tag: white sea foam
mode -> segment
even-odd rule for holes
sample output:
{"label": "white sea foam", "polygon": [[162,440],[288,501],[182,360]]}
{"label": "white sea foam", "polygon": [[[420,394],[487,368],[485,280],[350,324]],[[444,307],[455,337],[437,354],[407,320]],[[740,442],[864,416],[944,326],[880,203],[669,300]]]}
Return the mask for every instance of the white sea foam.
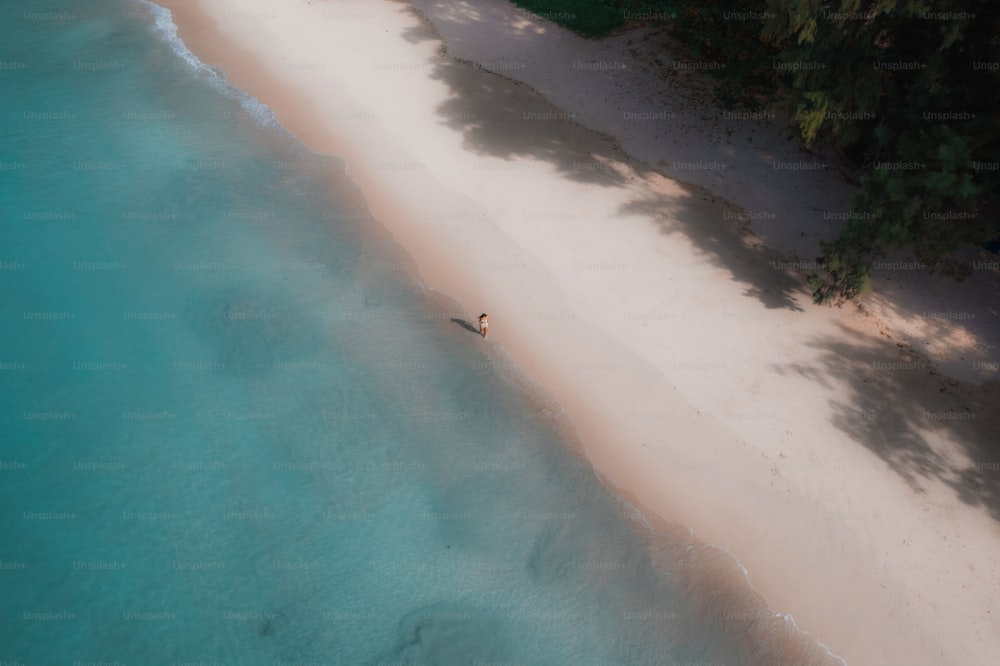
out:
{"label": "white sea foam", "polygon": [[[816,639],[812,635],[798,627],[791,614],[776,612],[768,606],[764,611],[777,618],[781,619],[792,627],[797,635],[801,636],[816,644],[825,651],[830,658],[835,660],[844,666],[848,666],[846,660],[830,650],[828,646]],[[640,523],[651,533],[656,531],[656,527],[646,519],[643,508],[623,498],[621,487],[607,479],[604,483],[609,486],[623,506],[623,512],[641,517]],[[726,558],[740,570],[743,576],[746,586],[762,599],[764,598],[753,585],[750,579],[749,571],[739,560],[733,552],[719,545],[702,542],[701,547],[711,548],[725,554]],[[685,526],[690,536],[698,539],[693,529],[689,526]]]}
{"label": "white sea foam", "polygon": [[182,61],[200,78],[227,97],[238,102],[247,114],[262,126],[280,129],[287,132],[277,119],[272,109],[250,94],[228,82],[223,72],[206,64],[190,51],[187,46],[177,33],[177,27],[170,10],[147,0],[135,0],[139,3],[148,8],[154,20],[153,29]]}

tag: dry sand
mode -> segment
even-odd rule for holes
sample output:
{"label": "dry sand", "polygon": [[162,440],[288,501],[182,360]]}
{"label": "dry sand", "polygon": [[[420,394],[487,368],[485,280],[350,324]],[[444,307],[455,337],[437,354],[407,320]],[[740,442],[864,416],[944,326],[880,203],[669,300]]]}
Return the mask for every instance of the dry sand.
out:
{"label": "dry sand", "polygon": [[[184,39],[196,54],[273,108],[281,122],[316,151],[344,156],[376,216],[415,260],[425,284],[463,303],[469,322],[484,309],[491,314],[489,345],[508,356],[559,401],[582,435],[587,455],[602,476],[652,515],[691,527],[699,538],[733,552],[770,605],[852,664],[986,664],[1000,653],[997,592],[1000,519],[997,388],[948,380],[891,328],[854,311],[814,307],[786,266],[789,252],[809,249],[788,240],[796,218],[777,217],[750,234],[747,212],[816,207],[813,195],[837,198],[850,191],[838,174],[810,172],[798,181],[756,162],[802,160],[796,148],[759,139],[764,158],[743,143],[700,142],[668,124],[604,127],[614,138],[567,119],[591,122],[622,92],[612,72],[554,70],[527,85],[543,62],[604,60],[633,64],[626,36],[598,43],[584,41],[498,1],[414,2],[428,11],[432,24],[408,3],[392,1],[226,0],[168,1]],[[645,109],[681,107],[691,89],[664,81],[653,88]],[[731,156],[727,168],[676,169],[671,161],[716,162],[720,150]],[[661,145],[644,135],[652,126],[662,137]],[[781,132],[741,125],[740,132]],[[522,54],[525,67],[504,66]]]}

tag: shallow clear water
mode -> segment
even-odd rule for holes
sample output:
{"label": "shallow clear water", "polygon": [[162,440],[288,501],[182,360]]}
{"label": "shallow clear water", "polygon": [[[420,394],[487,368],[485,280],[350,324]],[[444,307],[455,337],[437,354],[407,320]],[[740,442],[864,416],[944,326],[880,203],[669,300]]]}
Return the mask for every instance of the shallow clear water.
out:
{"label": "shallow clear water", "polygon": [[644,540],[622,506],[560,440],[546,404],[496,372],[498,354],[454,321],[456,307],[427,295],[408,273],[408,261],[372,219],[336,159],[313,155],[269,119],[268,111],[228,86],[170,39],[168,16],[143,4],[114,0],[75,2],[6,2],[0,9],[0,290],[0,528],[0,661],[25,664],[94,663],[588,664],[753,663],[778,646],[810,661],[825,654],[819,646],[787,648],[787,622],[757,613],[720,616],[719,591],[733,572],[732,560],[683,536]]}

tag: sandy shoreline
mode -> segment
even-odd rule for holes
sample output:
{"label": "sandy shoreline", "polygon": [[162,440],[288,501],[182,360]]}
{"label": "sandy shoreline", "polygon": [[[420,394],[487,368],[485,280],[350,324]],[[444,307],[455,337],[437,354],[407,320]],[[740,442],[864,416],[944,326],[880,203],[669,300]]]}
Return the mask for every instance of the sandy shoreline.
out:
{"label": "sandy shoreline", "polygon": [[[977,502],[961,496],[951,477],[993,462],[969,446],[996,431],[996,412],[969,386],[939,392],[937,380],[903,367],[923,361],[858,315],[812,306],[796,284],[768,265],[783,258],[739,234],[742,211],[700,188],[676,183],[623,153],[608,137],[583,129],[527,86],[444,56],[435,31],[403,2],[285,2],[279,9],[264,0],[169,1],[182,37],[203,61],[222,67],[232,82],[270,105],[284,125],[314,150],[344,157],[376,216],[415,260],[427,285],[461,301],[470,317],[484,309],[491,313],[491,339],[557,399],[582,433],[587,454],[602,475],[649,510],[736,554],[769,604],[851,663],[985,663],[1000,650],[996,597],[998,546],[996,472],[964,480],[979,483]],[[491,43],[479,34],[476,43],[487,57]],[[964,422],[945,416],[973,412]]]}

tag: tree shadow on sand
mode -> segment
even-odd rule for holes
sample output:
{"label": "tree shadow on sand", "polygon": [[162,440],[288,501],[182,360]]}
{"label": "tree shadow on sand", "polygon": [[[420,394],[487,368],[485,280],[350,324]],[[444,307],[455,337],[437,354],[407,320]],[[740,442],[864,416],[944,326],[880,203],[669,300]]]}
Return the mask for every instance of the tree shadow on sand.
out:
{"label": "tree shadow on sand", "polygon": [[[717,266],[729,272],[733,280],[745,286],[744,295],[756,299],[769,309],[781,308],[796,311],[803,311],[796,301],[796,297],[809,298],[805,288],[805,275],[790,266],[796,265],[780,253],[764,246],[755,239],[747,224],[734,223],[721,217],[725,214],[716,204],[714,197],[697,187],[686,185],[687,196],[682,199],[679,207],[677,198],[655,193],[630,201],[619,209],[619,214],[641,216],[655,223],[661,232],[667,235],[681,233],[694,243],[696,252]],[[739,219],[739,209],[733,207],[734,218]],[[713,220],[707,225],[704,220]]]}
{"label": "tree shadow on sand", "polygon": [[[1000,274],[977,269],[960,283],[936,274],[920,271],[884,269],[876,267],[872,272],[873,294],[865,303],[866,307],[889,321],[912,322],[921,340],[934,341],[940,348],[947,348],[953,361],[970,365],[978,361],[986,366],[992,365],[1000,355]],[[971,374],[987,380],[1000,380],[1000,373],[987,367],[983,367]],[[913,261],[912,257],[903,255],[901,261]],[[978,257],[973,254],[969,263],[977,261]]]}
{"label": "tree shadow on sand", "polygon": [[[652,168],[625,155],[610,138],[563,118],[565,113],[525,86],[459,62],[443,62],[436,66],[437,77],[447,82],[457,93],[437,109],[442,121],[463,132],[467,149],[484,156],[504,159],[527,158],[550,163],[565,179],[603,187],[626,187],[634,179],[655,175]],[[803,281],[776,267],[788,262],[779,253],[746,243],[747,230],[722,219],[717,206],[713,210],[719,222],[708,229],[694,221],[705,219],[705,215],[668,215],[666,210],[677,207],[677,197],[652,196],[634,201],[620,210],[623,215],[640,215],[652,220],[665,233],[683,233],[694,242],[699,252],[730,272],[736,281],[748,285],[744,293],[757,299],[767,307],[801,310],[794,298],[795,293],[805,296]],[[684,185],[687,198],[709,197],[699,188]],[[615,168],[624,164],[637,174],[630,177],[627,169]]]}
{"label": "tree shadow on sand", "polygon": [[[462,133],[466,149],[484,158],[484,169],[503,170],[503,163],[485,162],[490,158],[502,160],[529,159],[547,163],[562,177],[570,181],[596,186],[622,188],[651,177],[663,177],[654,168],[625,154],[613,138],[574,122],[573,114],[554,105],[531,87],[503,76],[504,66],[518,66],[516,61],[491,63],[487,67],[442,56],[432,63],[432,76],[448,86],[451,96],[436,109],[440,122]],[[755,298],[769,308],[801,309],[795,300],[796,294],[805,298],[804,276],[791,274],[780,267],[789,263],[779,253],[756,247],[750,241],[749,227],[723,219],[720,206],[715,205],[700,212],[693,210],[704,202],[715,204],[715,199],[697,186],[681,185],[681,195],[650,196],[633,202],[621,209],[622,216],[644,216],[666,233],[684,233],[695,245],[698,251],[718,266],[730,272],[734,280],[746,285],[745,294]],[[682,215],[678,205],[678,199],[689,199],[693,209]],[[413,33],[431,40],[432,29]],[[719,218],[709,229],[704,226],[704,219]]]}
{"label": "tree shadow on sand", "polygon": [[[527,85],[502,76],[504,66],[518,66],[516,61],[491,63],[490,68],[449,58],[442,58],[434,65],[433,76],[448,85],[453,92],[451,97],[435,109],[441,122],[463,133],[465,149],[486,158],[510,159],[525,158],[545,162],[553,166],[561,176],[573,181],[602,186],[623,186],[629,182],[629,177],[613,167],[613,163],[624,159],[624,155],[617,149],[612,139],[577,124],[573,113],[557,107]],[[641,164],[632,164],[640,174],[649,173],[651,169]]]}
{"label": "tree shadow on sand", "polygon": [[838,385],[847,387],[846,394],[832,404],[834,426],[877,455],[917,493],[924,494],[930,485],[938,482],[953,490],[959,499],[968,505],[984,507],[994,519],[1000,521],[1000,392],[996,383],[980,386],[948,379],[938,373],[922,358],[905,346],[887,339],[859,333],[842,325],[840,333],[815,339],[809,346],[821,351],[820,362],[811,366],[796,364],[772,366],[780,374],[796,374],[812,379],[827,388]]}
{"label": "tree shadow on sand", "polygon": [[409,27],[403,31],[402,36],[406,41],[415,44],[425,41],[439,39],[439,36],[431,23],[415,8],[411,5],[400,2],[400,6],[421,19],[418,23]]}

